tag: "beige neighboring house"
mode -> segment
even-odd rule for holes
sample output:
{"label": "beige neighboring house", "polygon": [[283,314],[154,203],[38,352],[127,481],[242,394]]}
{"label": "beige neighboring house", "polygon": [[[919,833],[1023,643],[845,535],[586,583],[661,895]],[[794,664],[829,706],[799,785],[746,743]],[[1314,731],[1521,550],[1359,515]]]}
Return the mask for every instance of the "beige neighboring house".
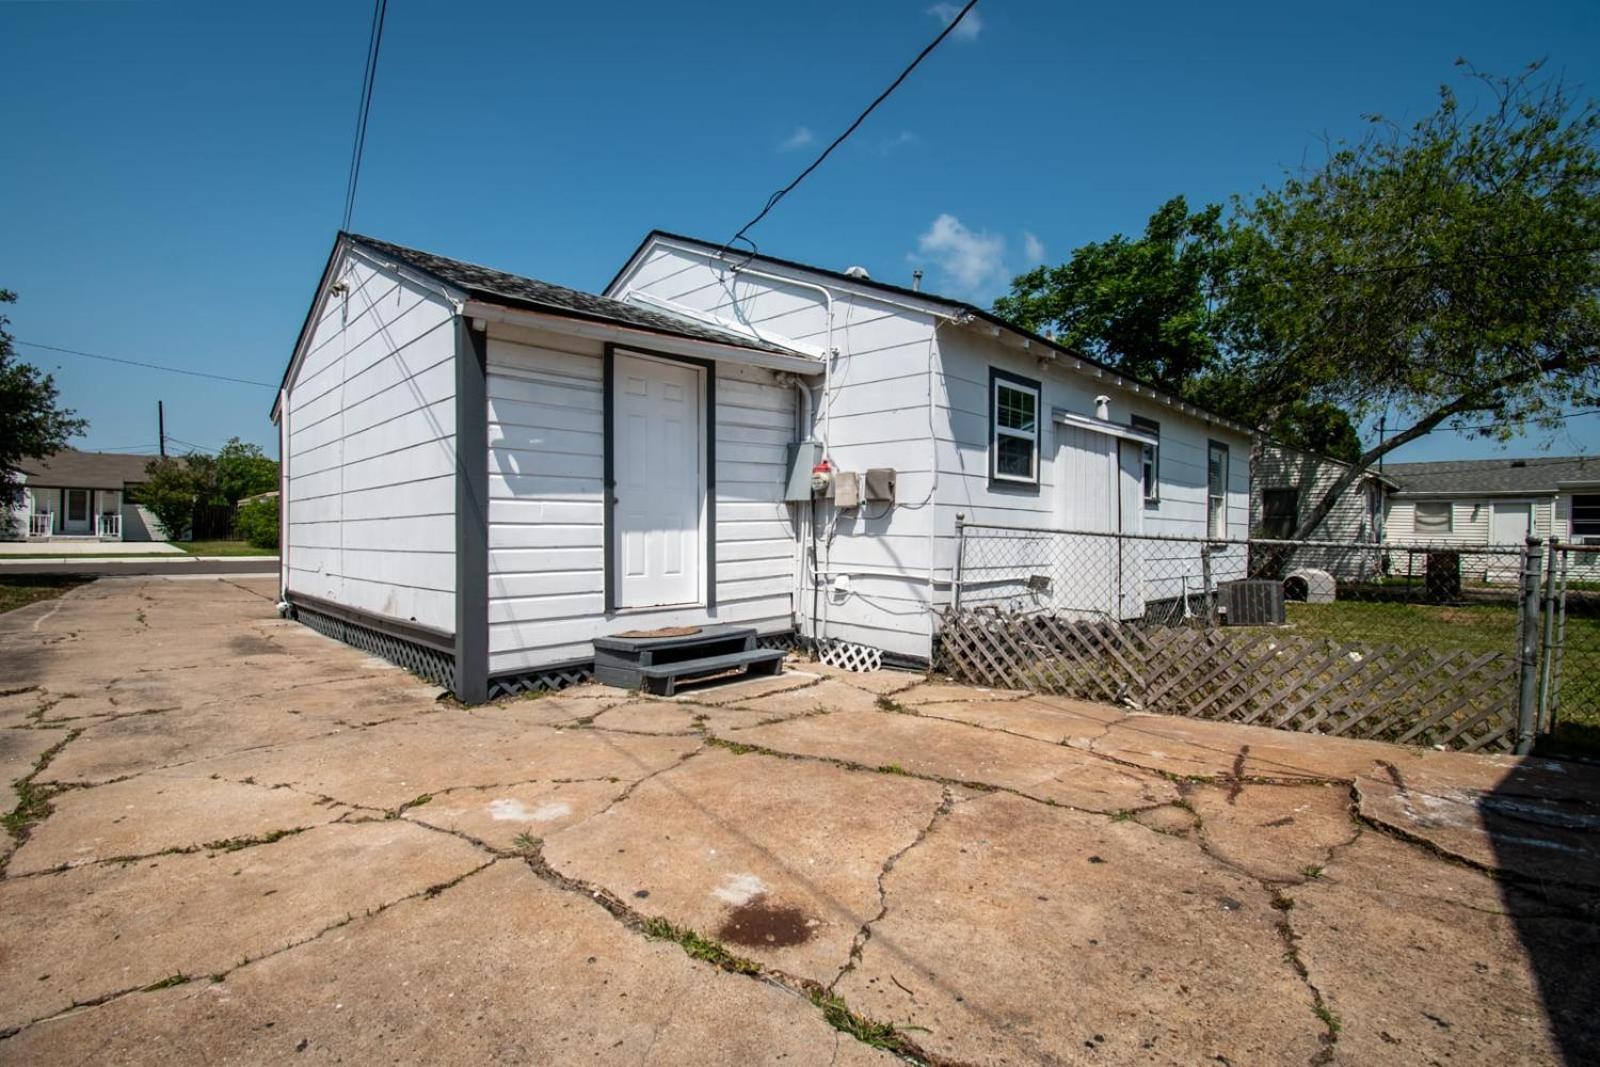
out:
{"label": "beige neighboring house", "polygon": [[24,483],[20,507],[13,510],[7,539],[38,541],[86,540],[113,541],[149,541],[161,539],[159,528],[152,515],[130,501],[130,491],[144,482],[146,465],[158,457],[64,449],[42,458],[24,460],[18,467]]}
{"label": "beige neighboring house", "polygon": [[[1258,539],[1286,539],[1292,536],[1304,514],[1316,507],[1325,493],[1351,466],[1343,461],[1268,441],[1259,448],[1252,470],[1250,508],[1252,537]],[[1327,517],[1308,535],[1310,540],[1336,542],[1342,545],[1374,545],[1370,552],[1301,547],[1294,550],[1286,569],[1311,566],[1343,579],[1370,577],[1380,569],[1382,553],[1375,547],[1385,541],[1385,511],[1388,498],[1398,487],[1394,479],[1374,470],[1367,470],[1343,493]]]}

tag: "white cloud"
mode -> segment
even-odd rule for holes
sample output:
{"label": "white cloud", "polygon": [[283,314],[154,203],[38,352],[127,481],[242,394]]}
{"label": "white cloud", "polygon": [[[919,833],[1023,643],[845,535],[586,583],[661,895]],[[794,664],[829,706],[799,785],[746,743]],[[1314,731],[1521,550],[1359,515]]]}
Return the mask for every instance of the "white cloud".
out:
{"label": "white cloud", "polygon": [[881,155],[888,155],[900,148],[917,144],[920,140],[917,134],[909,130],[901,130],[895,135],[878,142],[878,150]]}
{"label": "white cloud", "polygon": [[1023,238],[1024,254],[1030,266],[1044,263],[1046,258],[1046,251],[1042,242],[1033,232],[1023,231]]}
{"label": "white cloud", "polygon": [[[977,39],[983,27],[982,21],[976,9],[968,12],[961,22],[951,34],[953,38],[971,42]],[[926,13],[938,19],[945,25],[949,25],[961,11],[961,5],[953,3],[938,3],[926,9]]]}
{"label": "white cloud", "polygon": [[1003,285],[1008,277],[1004,261],[1006,249],[1005,236],[969,229],[954,216],[944,212],[937,217],[927,231],[918,237],[918,250],[941,270],[958,289],[968,294],[979,295]]}
{"label": "white cloud", "polygon": [[815,132],[804,126],[797,126],[792,133],[779,144],[778,150],[782,152],[793,151],[813,145],[816,140]]}

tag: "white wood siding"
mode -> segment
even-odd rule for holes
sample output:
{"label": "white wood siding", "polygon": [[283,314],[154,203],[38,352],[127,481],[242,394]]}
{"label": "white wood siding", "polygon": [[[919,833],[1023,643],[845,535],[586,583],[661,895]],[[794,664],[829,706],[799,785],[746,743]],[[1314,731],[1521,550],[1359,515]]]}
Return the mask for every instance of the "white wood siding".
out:
{"label": "white wood siding", "polygon": [[593,658],[592,638],[619,630],[711,621],[754,625],[764,633],[793,628],[795,541],[789,505],[781,501],[787,445],[794,438],[794,390],[777,384],[770,372],[729,364],[717,364],[716,450],[717,524],[716,608],[605,614],[604,572],[602,344],[594,341],[496,325],[488,341],[490,672],[496,674]]}
{"label": "white wood siding", "polygon": [[282,416],[286,423],[287,589],[381,616],[453,633],[455,626],[455,333],[452,305],[438,294],[351,256],[335,275],[350,287],[344,297],[331,296],[324,304],[287,395]]}

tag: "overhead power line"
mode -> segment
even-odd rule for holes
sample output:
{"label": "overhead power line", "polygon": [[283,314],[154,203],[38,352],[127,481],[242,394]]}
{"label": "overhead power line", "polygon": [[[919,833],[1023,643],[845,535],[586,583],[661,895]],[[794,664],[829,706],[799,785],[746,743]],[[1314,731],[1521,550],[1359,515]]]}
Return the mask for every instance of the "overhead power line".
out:
{"label": "overhead power line", "polygon": [[278,389],[277,384],[227,376],[88,352],[23,340],[14,340],[16,344],[58,353],[67,354],[159,371],[272,389]]}
{"label": "overhead power line", "polygon": [[387,0],[375,0],[365,67],[352,151],[341,229],[348,231],[351,224],[359,182],[359,178],[386,13]]}
{"label": "overhead power line", "polygon": [[853,134],[869,115],[901,85],[926,57],[934,51],[956,28],[976,4],[978,0],[969,0],[936,37],[926,46],[883,92],[878,95],[833,142],[828,145],[804,170],[787,185],[773,193],[759,212],[739,229],[717,252],[719,257],[734,244],[742,240],[751,245],[752,255],[756,246],[744,235],[756,225],[789,193],[822,164],[834,150]]}

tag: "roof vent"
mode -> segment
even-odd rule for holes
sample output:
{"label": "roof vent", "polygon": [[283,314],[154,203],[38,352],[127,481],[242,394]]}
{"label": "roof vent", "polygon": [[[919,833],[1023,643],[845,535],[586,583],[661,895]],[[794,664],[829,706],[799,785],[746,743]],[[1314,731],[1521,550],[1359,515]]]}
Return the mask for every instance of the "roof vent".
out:
{"label": "roof vent", "polygon": [[866,268],[858,265],[849,266],[845,271],[845,275],[851,278],[865,280],[870,279],[870,275]]}

